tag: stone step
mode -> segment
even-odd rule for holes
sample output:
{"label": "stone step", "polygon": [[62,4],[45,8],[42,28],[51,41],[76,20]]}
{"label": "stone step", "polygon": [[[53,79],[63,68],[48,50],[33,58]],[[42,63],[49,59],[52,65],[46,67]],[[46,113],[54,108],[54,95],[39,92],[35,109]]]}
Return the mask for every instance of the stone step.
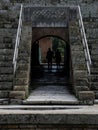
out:
{"label": "stone step", "polygon": [[7,98],[1,98],[0,101],[0,105],[8,105],[9,103],[9,99]]}
{"label": "stone step", "polygon": [[94,91],[95,95],[95,99],[98,99],[98,90]]}
{"label": "stone step", "polygon": [[12,61],[0,61],[0,67],[13,67],[13,65]]}
{"label": "stone step", "polygon": [[98,74],[98,67],[94,68],[91,68],[91,74],[96,74],[94,75]]}
{"label": "stone step", "polygon": [[[6,43],[12,43],[12,39],[15,37],[16,38],[17,29],[13,29],[12,27],[12,29],[0,28],[0,37],[4,38],[3,39],[3,42]],[[5,34],[6,34],[6,35],[5,36]]]}
{"label": "stone step", "polygon": [[95,27],[95,29],[98,28],[98,26],[97,21],[93,22],[89,22],[85,21],[84,24],[85,28],[89,28],[89,27],[94,29]]}
{"label": "stone step", "polygon": [[13,86],[13,83],[11,82],[0,82],[0,90],[12,90]]}
{"label": "stone step", "polygon": [[30,86],[26,85],[18,85],[16,86],[15,84],[13,90],[16,91],[24,91],[28,92],[28,87]]}
{"label": "stone step", "polygon": [[75,106],[71,105],[2,105],[4,106],[0,105],[0,109],[4,109],[4,110],[8,109],[12,109],[10,110],[15,109],[15,110],[17,109],[21,110],[19,109],[24,110],[55,110],[58,109],[56,110],[66,109],[64,110],[69,109],[81,109],[79,108],[83,109],[81,108],[87,108],[87,106],[82,106],[84,105],[80,106],[82,105],[73,105]]}
{"label": "stone step", "polygon": [[13,74],[13,67],[0,67],[0,74]]}
{"label": "stone step", "polygon": [[98,68],[98,61],[96,61],[92,60],[92,67],[94,68]]}
{"label": "stone step", "polygon": [[9,91],[3,90],[4,91],[0,91],[0,98],[8,98],[9,96]]}
{"label": "stone step", "polygon": [[0,49],[0,55],[10,55],[8,56],[13,55],[13,49]]}
{"label": "stone step", "polygon": [[8,74],[10,75],[0,74],[0,82],[9,81],[13,81],[13,75]]}
{"label": "stone step", "polygon": [[94,49],[94,47],[91,51],[90,49],[91,55],[97,56],[96,55],[98,56],[98,48]]}
{"label": "stone step", "polygon": [[91,50],[97,50],[98,49],[98,45],[93,43],[91,44],[92,43],[88,43],[88,47],[89,46]]}
{"label": "stone step", "polygon": [[98,61],[98,55],[91,55],[92,62],[93,61]]}
{"label": "stone step", "polygon": [[4,62],[9,61],[13,61],[13,55],[8,55],[10,56],[6,55],[2,55],[1,57],[0,55],[0,61],[3,61],[1,62],[6,61]]}
{"label": "stone step", "polygon": [[91,38],[87,39],[89,44],[91,44],[93,47],[93,43],[95,47],[96,46],[98,42],[98,37],[96,38]]}
{"label": "stone step", "polygon": [[91,87],[91,90],[97,90],[98,92],[98,81],[96,82],[92,82],[90,83]]}
{"label": "stone step", "polygon": [[89,82],[87,78],[88,77],[84,78],[79,78],[74,80],[75,87],[76,86],[89,86]]}
{"label": "stone step", "polygon": [[8,44],[2,43],[4,44],[0,44],[0,49],[14,49],[14,45],[11,43],[6,43]]}
{"label": "stone step", "polygon": [[79,101],[77,100],[78,101],[71,100],[73,101],[28,101],[24,100],[23,103],[25,105],[49,105],[50,107],[50,104],[57,105],[79,105]]}
{"label": "stone step", "polygon": [[98,75],[92,75],[88,77],[91,79],[91,82],[97,82],[98,80]]}
{"label": "stone step", "polygon": [[11,99],[25,99],[25,91],[10,91],[9,96]]}

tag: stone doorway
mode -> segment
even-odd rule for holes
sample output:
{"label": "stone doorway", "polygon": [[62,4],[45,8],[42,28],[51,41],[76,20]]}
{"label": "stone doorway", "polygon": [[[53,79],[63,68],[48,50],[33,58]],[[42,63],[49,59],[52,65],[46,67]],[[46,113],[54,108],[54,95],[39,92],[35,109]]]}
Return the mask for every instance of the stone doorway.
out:
{"label": "stone doorway", "polygon": [[[63,92],[65,88],[64,86],[68,86],[69,90],[67,92],[69,92],[69,96],[73,91],[74,87],[72,85],[73,78],[72,69],[71,56],[70,52],[69,29],[70,19],[72,20],[76,19],[76,9],[71,9],[68,7],[56,7],[58,8],[52,7],[36,7],[38,8],[30,7],[25,7],[24,12],[25,23],[31,23],[32,21],[32,38],[31,57],[31,61],[30,80],[30,84],[29,88],[31,93],[27,100],[27,102],[33,102],[35,105],[34,97],[32,97],[32,93],[33,95],[34,96],[37,91],[36,90],[35,92],[36,88],[38,88],[37,90],[41,89],[41,87],[36,87],[38,85],[34,85],[34,83],[32,79],[36,75],[40,77],[43,77],[43,69],[44,67],[40,64],[39,46],[39,40],[45,37],[53,36],[53,37],[55,36],[61,39],[67,43],[66,45],[67,59],[68,57],[67,62],[63,62],[63,76],[67,76],[67,78],[64,77],[64,82],[63,86],[61,87],[61,84],[60,87],[58,87],[63,89],[60,91]],[[46,76],[48,79],[52,79],[50,78],[55,75],[54,74],[53,72]],[[51,87],[50,86],[53,85],[53,82],[56,83],[53,81],[51,85],[51,81],[47,82],[51,91]],[[38,95],[42,95],[39,93],[38,92],[37,99],[38,97],[37,103],[41,103],[40,99]],[[72,17],[69,13],[73,10],[75,10],[75,13]],[[48,86],[46,87],[42,84],[42,91],[46,89]],[[57,80],[56,85],[59,81],[59,83],[62,84],[61,81]],[[72,98],[73,96],[75,99],[75,101],[77,101],[75,97],[73,94]],[[56,78],[58,74],[56,72]],[[67,95],[66,91],[64,95]],[[59,78],[60,79],[62,76],[59,77]],[[41,85],[41,81],[39,84]],[[42,102],[43,103],[44,103],[43,99]],[[72,101],[73,98],[70,100]],[[50,100],[48,103],[51,102]],[[67,65],[64,64],[67,63]],[[47,92],[45,91],[44,91],[45,93]],[[55,10],[57,9],[58,11]],[[45,96],[44,99],[45,101]],[[36,83],[38,83],[37,81]],[[32,90],[33,88],[33,92]]]}
{"label": "stone doorway", "polygon": [[[55,37],[52,35],[47,35],[47,36],[39,38],[38,40],[33,43],[32,42],[31,53],[31,61],[30,85],[29,87],[30,95],[26,101],[25,103],[30,104],[30,103],[33,104],[75,104],[79,102],[77,100],[72,93],[72,85],[70,81],[71,76],[72,72],[71,65],[70,48],[69,42],[67,41],[62,40],[62,38],[55,36]],[[56,68],[56,64],[54,60],[53,62],[52,67],[52,70],[48,70],[48,66],[47,61],[42,60],[40,56],[42,52],[39,50],[44,46],[45,51],[46,50],[49,48],[51,48],[54,52],[53,47],[53,39],[55,39],[59,41],[59,42],[62,41],[63,43],[63,48],[62,46],[63,51],[62,56],[62,61],[59,70]],[[49,45],[47,46],[49,47],[45,46],[45,44]],[[46,42],[46,40],[48,40],[47,43]],[[57,46],[56,50],[58,48]]]}

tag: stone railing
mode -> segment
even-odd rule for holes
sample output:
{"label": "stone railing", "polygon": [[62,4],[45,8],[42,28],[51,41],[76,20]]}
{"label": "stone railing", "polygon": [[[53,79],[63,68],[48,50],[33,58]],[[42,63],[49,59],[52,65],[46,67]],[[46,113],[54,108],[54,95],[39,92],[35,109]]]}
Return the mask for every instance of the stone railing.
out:
{"label": "stone railing", "polygon": [[14,71],[14,75],[16,71],[16,69],[17,60],[18,54],[19,46],[21,34],[22,26],[22,15],[23,9],[23,5],[21,5],[20,13],[18,26],[17,33],[15,46],[14,53],[13,61]]}
{"label": "stone railing", "polygon": [[79,5],[78,7],[79,21],[79,25],[82,39],[83,46],[85,55],[85,57],[87,65],[88,72],[90,75],[90,73],[91,59],[89,50],[87,40],[85,31],[83,22],[81,10]]}

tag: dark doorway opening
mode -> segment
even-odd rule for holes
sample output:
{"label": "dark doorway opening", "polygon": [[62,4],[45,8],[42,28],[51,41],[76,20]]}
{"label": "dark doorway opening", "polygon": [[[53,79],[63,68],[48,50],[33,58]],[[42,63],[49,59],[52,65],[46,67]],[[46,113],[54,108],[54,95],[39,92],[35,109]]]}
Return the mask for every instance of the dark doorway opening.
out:
{"label": "dark doorway opening", "polygon": [[[70,49],[70,45],[65,41],[60,38],[52,36],[46,36],[48,37],[44,37],[38,40],[32,44],[31,53],[31,63],[30,84],[30,88],[31,90],[35,88],[37,86],[35,85],[48,84],[64,84],[62,83],[70,84],[70,76],[71,66]],[[46,57],[47,53],[47,51],[50,47],[53,52],[52,65],[52,69],[48,69],[48,65]],[[60,52],[61,56],[61,60],[59,70],[57,67],[55,59],[55,53],[57,50],[57,48]]]}

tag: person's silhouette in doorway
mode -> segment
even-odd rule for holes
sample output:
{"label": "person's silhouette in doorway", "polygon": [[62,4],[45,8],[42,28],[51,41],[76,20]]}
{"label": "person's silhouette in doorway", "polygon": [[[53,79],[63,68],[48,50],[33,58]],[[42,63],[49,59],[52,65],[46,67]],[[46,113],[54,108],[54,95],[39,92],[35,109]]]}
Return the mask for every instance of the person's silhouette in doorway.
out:
{"label": "person's silhouette in doorway", "polygon": [[52,64],[53,52],[50,47],[49,49],[48,47],[48,49],[47,53],[46,58],[48,62],[48,69],[51,70],[52,68]]}
{"label": "person's silhouette in doorway", "polygon": [[55,53],[55,60],[57,67],[58,70],[60,67],[61,58],[61,54],[58,48],[57,51]]}

